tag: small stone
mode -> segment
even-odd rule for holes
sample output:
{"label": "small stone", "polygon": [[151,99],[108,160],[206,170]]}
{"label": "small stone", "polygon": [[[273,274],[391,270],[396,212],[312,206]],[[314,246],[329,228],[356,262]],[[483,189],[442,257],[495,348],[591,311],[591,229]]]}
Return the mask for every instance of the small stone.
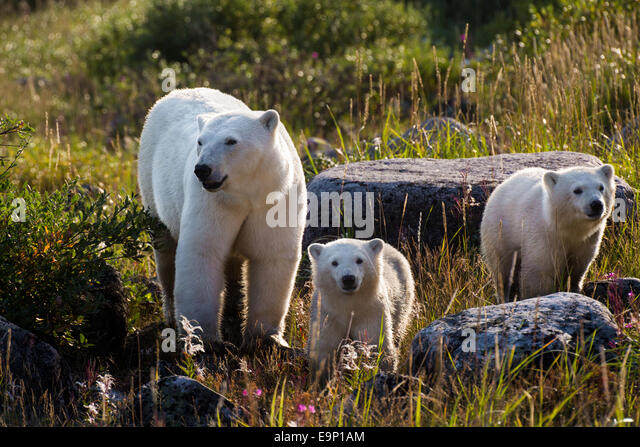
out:
{"label": "small stone", "polygon": [[197,381],[185,376],[173,375],[145,384],[137,395],[135,403],[135,417],[142,415],[142,425],[147,426],[199,426],[218,425],[218,420],[222,426],[232,426],[241,417],[242,410],[234,406],[228,399]]}

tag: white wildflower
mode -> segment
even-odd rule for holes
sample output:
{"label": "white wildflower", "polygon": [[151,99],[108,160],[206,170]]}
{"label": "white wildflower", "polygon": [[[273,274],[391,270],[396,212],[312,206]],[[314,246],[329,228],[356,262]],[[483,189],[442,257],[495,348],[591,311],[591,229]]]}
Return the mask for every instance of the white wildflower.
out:
{"label": "white wildflower", "polygon": [[185,336],[179,339],[184,342],[184,350],[185,354],[192,356],[200,352],[205,352],[201,337],[194,332],[198,331],[202,332],[201,326],[197,326],[194,324],[198,323],[194,320],[190,321],[182,314],[180,322],[184,330]]}

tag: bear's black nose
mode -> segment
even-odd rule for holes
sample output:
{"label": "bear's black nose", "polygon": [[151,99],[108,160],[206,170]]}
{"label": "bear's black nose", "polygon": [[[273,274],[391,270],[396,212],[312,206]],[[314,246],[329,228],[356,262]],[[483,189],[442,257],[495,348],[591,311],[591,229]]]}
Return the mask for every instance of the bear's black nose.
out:
{"label": "bear's black nose", "polygon": [[352,275],[344,275],[342,278],[343,287],[347,290],[351,290],[355,288],[356,282],[356,277]]}
{"label": "bear's black nose", "polygon": [[195,166],[195,168],[194,173],[200,181],[204,181],[208,178],[211,173],[212,169],[208,166],[203,164],[199,164]]}
{"label": "bear's black nose", "polygon": [[604,206],[602,202],[603,201],[597,200],[593,200],[590,205],[592,212],[592,214],[596,214],[599,215],[602,213]]}

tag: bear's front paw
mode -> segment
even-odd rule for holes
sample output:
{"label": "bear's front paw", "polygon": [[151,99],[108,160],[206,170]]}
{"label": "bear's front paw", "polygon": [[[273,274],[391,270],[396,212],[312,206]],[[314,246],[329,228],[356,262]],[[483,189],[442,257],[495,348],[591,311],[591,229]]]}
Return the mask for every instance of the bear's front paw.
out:
{"label": "bear's front paw", "polygon": [[279,334],[271,334],[263,337],[249,336],[246,337],[240,350],[242,354],[247,355],[253,354],[257,351],[266,350],[270,348],[278,349],[276,350],[295,354],[297,350],[290,347],[286,340]]}
{"label": "bear's front paw", "polygon": [[396,372],[398,368],[397,359],[393,356],[387,353],[383,353],[383,355],[379,363],[379,371],[392,372]]}

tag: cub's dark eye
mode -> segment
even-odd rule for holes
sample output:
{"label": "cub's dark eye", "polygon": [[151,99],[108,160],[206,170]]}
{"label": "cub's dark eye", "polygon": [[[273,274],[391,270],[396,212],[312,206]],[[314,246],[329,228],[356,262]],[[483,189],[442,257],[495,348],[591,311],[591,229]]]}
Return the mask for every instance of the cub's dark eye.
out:
{"label": "cub's dark eye", "polygon": [[604,185],[600,184],[599,189],[600,192],[604,191]]}
{"label": "cub's dark eye", "polygon": [[202,146],[202,141],[200,140],[197,141],[198,146]]}
{"label": "cub's dark eye", "polygon": [[363,260],[361,258],[357,258],[356,263],[358,264],[362,264]]}
{"label": "cub's dark eye", "polygon": [[578,188],[573,191],[575,193],[573,194],[579,195],[583,192],[581,188]]}
{"label": "cub's dark eye", "polygon": [[227,138],[225,141],[225,145],[230,145],[228,146],[235,145],[237,142],[238,141],[232,138]]}
{"label": "cub's dark eye", "polygon": [[338,262],[334,260],[333,262],[332,260],[332,266],[336,267],[337,265],[338,267]]}

